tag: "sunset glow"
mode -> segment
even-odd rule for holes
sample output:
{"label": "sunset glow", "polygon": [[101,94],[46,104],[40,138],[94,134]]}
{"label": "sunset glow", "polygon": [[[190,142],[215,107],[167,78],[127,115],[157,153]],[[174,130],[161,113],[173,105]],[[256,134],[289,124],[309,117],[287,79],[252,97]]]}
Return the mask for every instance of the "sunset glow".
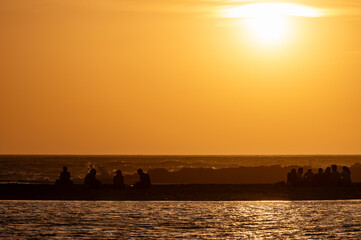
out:
{"label": "sunset glow", "polygon": [[0,144],[0,239],[290,239],[361,239],[361,0],[33,0],[0,0]]}
{"label": "sunset glow", "polygon": [[291,3],[255,3],[231,8],[223,10],[221,16],[231,18],[245,18],[244,22],[246,26],[257,39],[264,43],[279,43],[287,37],[288,30],[294,26],[290,26],[288,17],[320,17],[322,14],[320,10],[313,8]]}
{"label": "sunset glow", "polygon": [[105,0],[70,1],[52,0],[1,0],[0,39],[0,153],[25,154],[236,154],[360,154],[361,132],[361,102],[360,97],[361,81],[361,12],[358,0],[342,1],[276,1],[174,0],[170,1],[156,0],[119,1]]}

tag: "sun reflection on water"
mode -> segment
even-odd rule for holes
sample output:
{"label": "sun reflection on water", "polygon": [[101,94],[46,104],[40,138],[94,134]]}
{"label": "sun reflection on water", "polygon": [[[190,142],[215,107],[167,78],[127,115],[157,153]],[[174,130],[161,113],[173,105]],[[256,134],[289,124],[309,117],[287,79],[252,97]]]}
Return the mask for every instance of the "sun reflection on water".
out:
{"label": "sun reflection on water", "polygon": [[0,227],[0,237],[5,239],[26,237],[31,238],[44,238],[48,237],[78,239],[100,238],[111,239],[136,239],[140,238],[155,239],[170,239],[174,238],[191,239],[203,239],[278,238],[311,238],[316,237],[341,239],[350,238],[356,238],[360,236],[361,215],[361,201],[269,201],[221,202],[171,202],[157,201],[145,202],[132,201],[126,202],[92,201],[0,201],[0,219],[2,223]]}

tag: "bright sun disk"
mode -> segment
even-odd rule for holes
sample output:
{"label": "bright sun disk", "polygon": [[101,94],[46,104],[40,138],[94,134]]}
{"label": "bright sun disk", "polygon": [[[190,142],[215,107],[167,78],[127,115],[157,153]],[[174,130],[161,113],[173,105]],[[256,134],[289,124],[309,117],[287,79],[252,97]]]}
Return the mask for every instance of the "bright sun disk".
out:
{"label": "bright sun disk", "polygon": [[280,16],[264,16],[260,17],[256,17],[248,20],[244,22],[246,23],[248,28],[252,31],[253,35],[259,40],[263,42],[273,43],[275,42],[279,42],[285,34],[287,25],[285,19],[284,19]]}
{"label": "bright sun disk", "polygon": [[245,18],[244,22],[247,27],[259,41],[266,43],[279,43],[283,39],[284,39],[288,29],[289,22],[286,16],[307,17],[317,17],[321,16],[321,11],[314,8],[292,3],[254,3],[231,8],[224,10],[222,16],[230,18]]}

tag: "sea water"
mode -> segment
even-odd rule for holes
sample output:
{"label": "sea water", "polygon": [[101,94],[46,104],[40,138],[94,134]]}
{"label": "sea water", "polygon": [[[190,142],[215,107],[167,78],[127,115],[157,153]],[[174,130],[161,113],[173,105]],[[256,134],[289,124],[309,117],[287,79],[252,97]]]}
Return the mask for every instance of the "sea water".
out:
{"label": "sea water", "polygon": [[146,170],[150,169],[163,168],[169,171],[178,171],[183,168],[213,168],[211,169],[246,167],[269,166],[273,165],[288,166],[296,165],[303,166],[311,166],[315,168],[329,166],[332,164],[351,166],[356,163],[361,163],[361,156],[329,156],[325,155],[295,156],[197,156],[130,156],[123,155],[113,156],[108,155],[104,156],[95,156],[77,155],[73,156],[49,155],[0,155],[0,183],[54,183],[58,176],[63,166],[67,166],[70,172],[74,183],[83,183],[85,176],[91,167],[97,168],[97,177],[108,174],[112,176],[116,170],[121,169],[124,174],[135,174],[138,168]]}
{"label": "sea water", "polygon": [[0,201],[0,239],[7,239],[262,239],[266,238],[285,239],[361,239],[361,200],[339,200],[335,201],[223,201],[216,202],[208,201],[201,202],[197,201],[92,201]]}

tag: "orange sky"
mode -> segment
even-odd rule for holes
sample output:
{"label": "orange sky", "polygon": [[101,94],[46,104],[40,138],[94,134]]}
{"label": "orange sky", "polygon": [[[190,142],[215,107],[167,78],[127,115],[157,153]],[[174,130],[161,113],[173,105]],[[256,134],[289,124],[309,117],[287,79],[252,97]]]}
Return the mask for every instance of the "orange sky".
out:
{"label": "orange sky", "polygon": [[245,25],[247,19],[222,16],[225,9],[251,4],[260,1],[186,0],[127,1],[113,0],[1,0],[0,8],[0,153],[73,154],[361,154],[361,5],[358,0],[348,1],[291,1],[322,11],[322,16],[315,17],[299,16],[286,16],[287,28],[280,39],[272,43],[258,42]]}

